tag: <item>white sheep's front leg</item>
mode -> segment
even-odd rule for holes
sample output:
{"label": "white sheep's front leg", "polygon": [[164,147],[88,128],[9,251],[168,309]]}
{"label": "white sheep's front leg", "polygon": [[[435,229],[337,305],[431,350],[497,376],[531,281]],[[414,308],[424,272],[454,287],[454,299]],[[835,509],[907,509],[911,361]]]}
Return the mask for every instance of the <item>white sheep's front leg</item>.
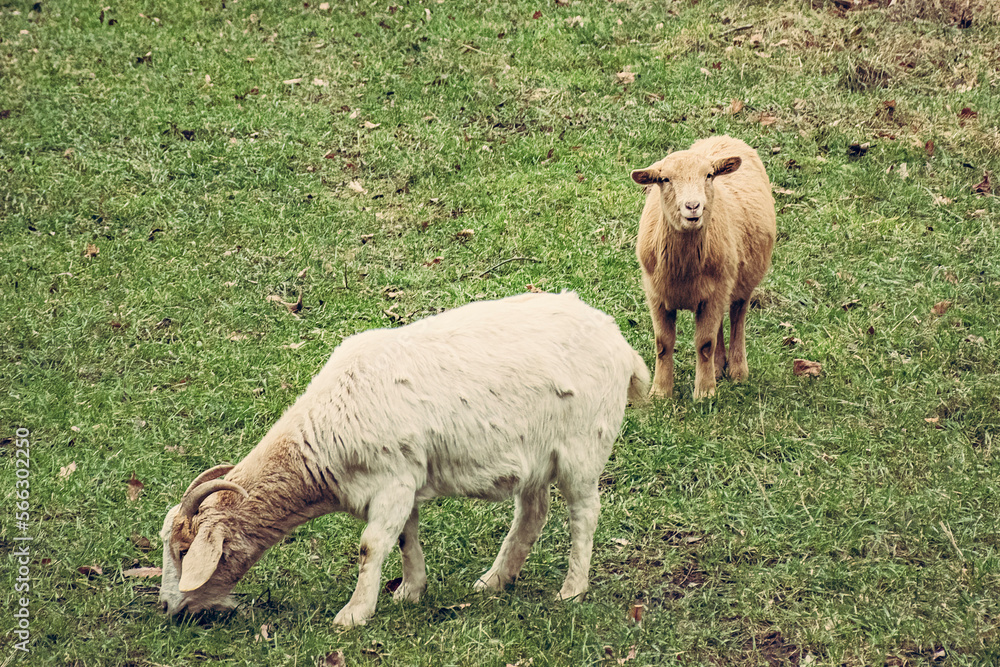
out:
{"label": "white sheep's front leg", "polygon": [[515,509],[513,522],[492,567],[474,583],[474,590],[495,589],[502,588],[512,581],[519,573],[533,545],[544,527],[549,506],[549,489],[547,483],[543,488],[523,491],[515,495]]}
{"label": "white sheep's front leg", "polygon": [[374,614],[381,582],[381,573],[383,562],[403,531],[416,501],[414,490],[403,486],[384,484],[382,491],[372,498],[368,511],[368,525],[362,534],[359,550],[359,573],[357,586],[349,602],[335,617],[334,624],[345,626],[363,625]]}
{"label": "white sheep's front leg", "polygon": [[418,536],[419,507],[415,504],[399,538],[399,544],[402,556],[402,582],[395,592],[393,597],[396,602],[403,601],[417,602],[426,588],[427,582],[425,561]]}

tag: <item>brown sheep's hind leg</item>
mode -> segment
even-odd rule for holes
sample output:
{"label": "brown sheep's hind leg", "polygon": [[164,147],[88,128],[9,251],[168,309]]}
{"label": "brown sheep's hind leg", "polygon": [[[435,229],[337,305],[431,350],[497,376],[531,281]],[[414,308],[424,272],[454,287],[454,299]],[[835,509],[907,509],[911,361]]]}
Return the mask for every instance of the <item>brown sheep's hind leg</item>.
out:
{"label": "brown sheep's hind leg", "polygon": [[727,358],[726,351],[723,328],[723,323],[720,321],[715,349],[715,376],[717,380],[723,376],[727,363]]}
{"label": "brown sheep's hind leg", "polygon": [[730,309],[730,322],[731,326],[729,356],[729,375],[735,382],[746,380],[749,374],[746,356],[745,339],[745,318],[747,310],[747,300],[739,299],[732,303]]}

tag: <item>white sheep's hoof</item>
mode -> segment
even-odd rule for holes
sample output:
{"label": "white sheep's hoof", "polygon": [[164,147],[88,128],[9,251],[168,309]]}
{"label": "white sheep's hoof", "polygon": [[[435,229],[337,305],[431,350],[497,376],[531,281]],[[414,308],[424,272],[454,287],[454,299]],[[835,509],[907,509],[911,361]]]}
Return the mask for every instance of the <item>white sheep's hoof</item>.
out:
{"label": "white sheep's hoof", "polygon": [[366,624],[368,619],[372,616],[374,610],[364,610],[359,607],[354,607],[348,603],[336,616],[333,623],[347,628]]}
{"label": "white sheep's hoof", "polygon": [[556,596],[556,600],[563,601],[571,600],[574,601],[582,601],[584,598],[588,589],[587,587],[580,589],[573,588],[575,589],[568,590],[564,587]]}
{"label": "white sheep's hoof", "polygon": [[500,590],[503,586],[498,575],[488,572],[476,580],[473,584],[473,589],[478,592],[493,590]]}
{"label": "white sheep's hoof", "polygon": [[393,601],[400,602],[406,601],[415,603],[418,602],[422,594],[426,587],[426,582],[422,585],[413,585],[408,582],[404,582],[393,592]]}

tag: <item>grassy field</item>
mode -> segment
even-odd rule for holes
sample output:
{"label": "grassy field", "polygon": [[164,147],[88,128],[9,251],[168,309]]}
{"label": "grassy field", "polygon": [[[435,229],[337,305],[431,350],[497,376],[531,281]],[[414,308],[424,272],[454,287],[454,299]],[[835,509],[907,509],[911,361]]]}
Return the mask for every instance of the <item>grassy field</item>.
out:
{"label": "grassy field", "polygon": [[[709,665],[950,666],[1000,664],[1000,341],[996,307],[1000,294],[1000,11],[985,0],[664,2],[399,0],[317,3],[236,0],[169,3],[0,0],[0,415],[4,627],[0,627],[0,665],[336,665],[339,650],[347,665]],[[338,631],[331,622],[354,588],[360,523],[346,516],[323,516],[272,549],[237,588],[244,603],[228,620],[172,623],[155,606],[159,579],[122,576],[131,567],[160,565],[162,517],[200,470],[246,455],[346,335],[396,325],[480,299],[569,288],[609,314],[652,366],[653,344],[633,247],[643,196],[628,174],[710,133],[729,133],[757,147],[774,184],[779,232],[773,265],[748,316],[749,382],[722,382],[714,400],[693,403],[693,318],[680,316],[674,399],[630,411],[604,479],[590,595],[582,603],[555,603],[568,551],[565,509],[555,492],[551,518],[518,583],[500,595],[473,595],[469,584],[489,566],[509,523],[512,506],[445,498],[423,508],[421,529],[431,582],[421,603],[394,605],[386,593],[367,627]],[[30,430],[30,654],[16,650],[17,555],[15,432]],[[796,357],[823,364],[819,378],[793,375]],[[385,579],[399,576],[398,551],[387,563]]]}

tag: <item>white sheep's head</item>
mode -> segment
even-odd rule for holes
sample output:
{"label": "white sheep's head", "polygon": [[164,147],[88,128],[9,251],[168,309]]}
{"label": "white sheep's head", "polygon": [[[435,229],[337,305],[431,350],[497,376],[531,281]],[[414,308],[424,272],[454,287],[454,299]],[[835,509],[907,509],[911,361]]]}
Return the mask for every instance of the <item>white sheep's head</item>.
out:
{"label": "white sheep's head", "polygon": [[740,157],[723,158],[712,161],[703,155],[689,150],[675,152],[647,168],[632,171],[631,176],[637,184],[659,188],[662,216],[676,232],[695,232],[710,221],[715,191],[713,178],[735,172],[743,162]]}
{"label": "white sheep's head", "polygon": [[[229,611],[237,605],[229,592],[262,552],[246,542],[243,532],[230,519],[232,507],[249,497],[245,490],[233,482],[217,479],[232,470],[232,465],[219,465],[201,474],[189,486],[180,503],[169,510],[160,534],[163,544],[163,572],[159,600],[165,612],[172,616],[185,612],[192,614],[202,611]],[[232,492],[217,496],[212,495],[219,492]],[[204,503],[211,496],[212,502]]]}

